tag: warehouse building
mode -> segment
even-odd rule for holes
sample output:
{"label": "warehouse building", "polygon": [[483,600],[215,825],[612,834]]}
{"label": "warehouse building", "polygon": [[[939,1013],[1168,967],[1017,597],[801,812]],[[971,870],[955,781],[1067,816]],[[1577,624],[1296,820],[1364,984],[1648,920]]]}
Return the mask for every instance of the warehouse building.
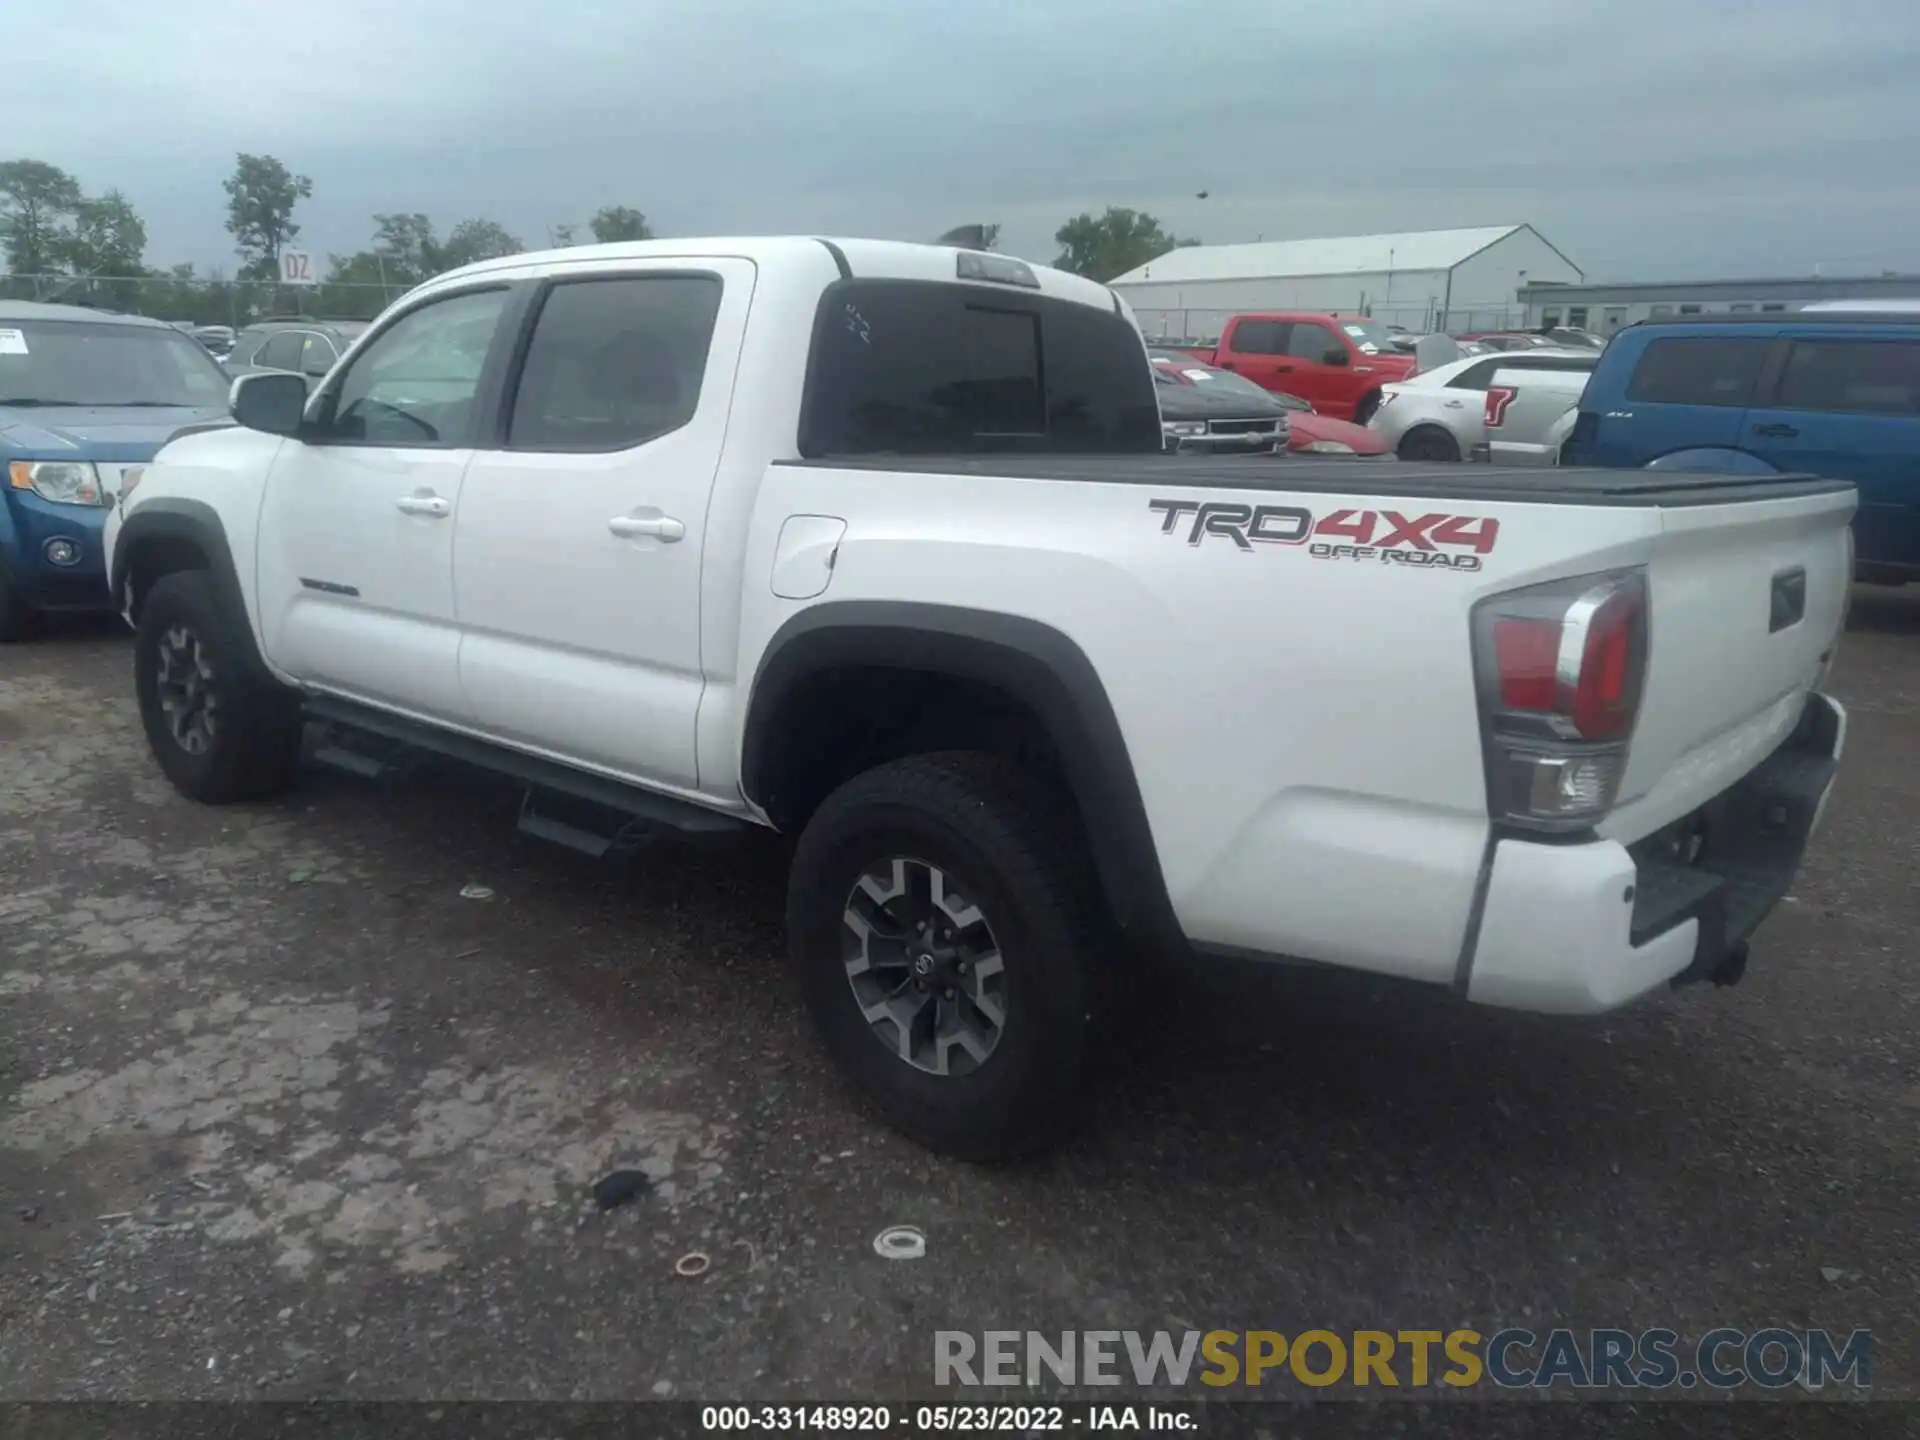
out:
{"label": "warehouse building", "polygon": [[1790,312],[1819,301],[1908,299],[1920,297],[1920,276],[1887,273],[1871,277],[1808,277],[1592,284],[1559,284],[1530,279],[1520,293],[1529,326],[1564,324],[1589,329],[1604,336],[1639,320],[1665,316]]}
{"label": "warehouse building", "polygon": [[1293,309],[1361,314],[1414,331],[1498,329],[1521,323],[1520,288],[1537,282],[1581,283],[1584,274],[1529,224],[1492,227],[1179,248],[1114,280],[1112,287],[1133,306],[1146,336],[1216,337],[1225,318],[1244,311]]}

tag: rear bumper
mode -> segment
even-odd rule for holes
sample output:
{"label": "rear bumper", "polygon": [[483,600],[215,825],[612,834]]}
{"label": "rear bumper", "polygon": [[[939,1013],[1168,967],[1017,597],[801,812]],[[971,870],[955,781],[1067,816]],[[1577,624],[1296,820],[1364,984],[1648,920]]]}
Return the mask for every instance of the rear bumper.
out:
{"label": "rear bumper", "polygon": [[1493,849],[1477,936],[1463,965],[1464,993],[1476,1003],[1554,1013],[1594,1013],[1612,1009],[1663,985],[1739,978],[1748,939],[1787,891],[1823,812],[1844,744],[1847,715],[1837,702],[1817,693],[1810,697],[1796,728],[1766,760],[1697,812],[1630,846],[1609,840],[1565,846],[1503,839]]}

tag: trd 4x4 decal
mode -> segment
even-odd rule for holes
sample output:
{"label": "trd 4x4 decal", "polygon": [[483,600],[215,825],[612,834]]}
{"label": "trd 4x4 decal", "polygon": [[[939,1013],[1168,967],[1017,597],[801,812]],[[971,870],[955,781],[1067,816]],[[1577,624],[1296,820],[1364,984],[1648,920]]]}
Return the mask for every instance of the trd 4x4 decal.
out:
{"label": "trd 4x4 decal", "polygon": [[1441,512],[1410,516],[1391,510],[1340,509],[1318,518],[1304,507],[1153,498],[1148,505],[1160,517],[1162,534],[1182,534],[1189,545],[1197,546],[1209,538],[1224,538],[1246,553],[1261,545],[1306,546],[1311,558],[1401,565],[1418,568],[1478,571],[1482,556],[1494,550],[1499,531],[1498,519]]}

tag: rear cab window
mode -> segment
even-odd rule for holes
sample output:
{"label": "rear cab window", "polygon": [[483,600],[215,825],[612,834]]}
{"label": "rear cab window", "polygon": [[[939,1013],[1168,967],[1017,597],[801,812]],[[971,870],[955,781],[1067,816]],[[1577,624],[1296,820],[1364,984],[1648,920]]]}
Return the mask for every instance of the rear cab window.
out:
{"label": "rear cab window", "polygon": [[1152,371],[1135,327],[1113,311],[1015,289],[947,282],[855,278],[828,287],[817,311],[800,424],[799,453],[809,459],[886,454],[1159,452],[1163,445]]}
{"label": "rear cab window", "polygon": [[1769,336],[1680,336],[1654,338],[1648,343],[1627,386],[1626,399],[1637,402],[1743,408],[1752,403],[1755,387],[1772,340]]}

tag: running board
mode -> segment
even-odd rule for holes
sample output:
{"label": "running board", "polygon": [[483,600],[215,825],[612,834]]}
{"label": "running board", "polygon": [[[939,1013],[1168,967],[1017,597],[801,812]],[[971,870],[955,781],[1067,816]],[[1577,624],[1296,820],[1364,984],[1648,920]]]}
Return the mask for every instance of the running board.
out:
{"label": "running board", "polygon": [[409,768],[402,757],[408,749],[434,755],[515,780],[525,786],[518,829],[596,857],[627,850],[663,833],[702,838],[735,837],[753,828],[750,822],[678,799],[350,702],[327,697],[308,697],[305,713],[329,727],[325,738],[312,756],[318,762],[369,779],[388,778]]}

